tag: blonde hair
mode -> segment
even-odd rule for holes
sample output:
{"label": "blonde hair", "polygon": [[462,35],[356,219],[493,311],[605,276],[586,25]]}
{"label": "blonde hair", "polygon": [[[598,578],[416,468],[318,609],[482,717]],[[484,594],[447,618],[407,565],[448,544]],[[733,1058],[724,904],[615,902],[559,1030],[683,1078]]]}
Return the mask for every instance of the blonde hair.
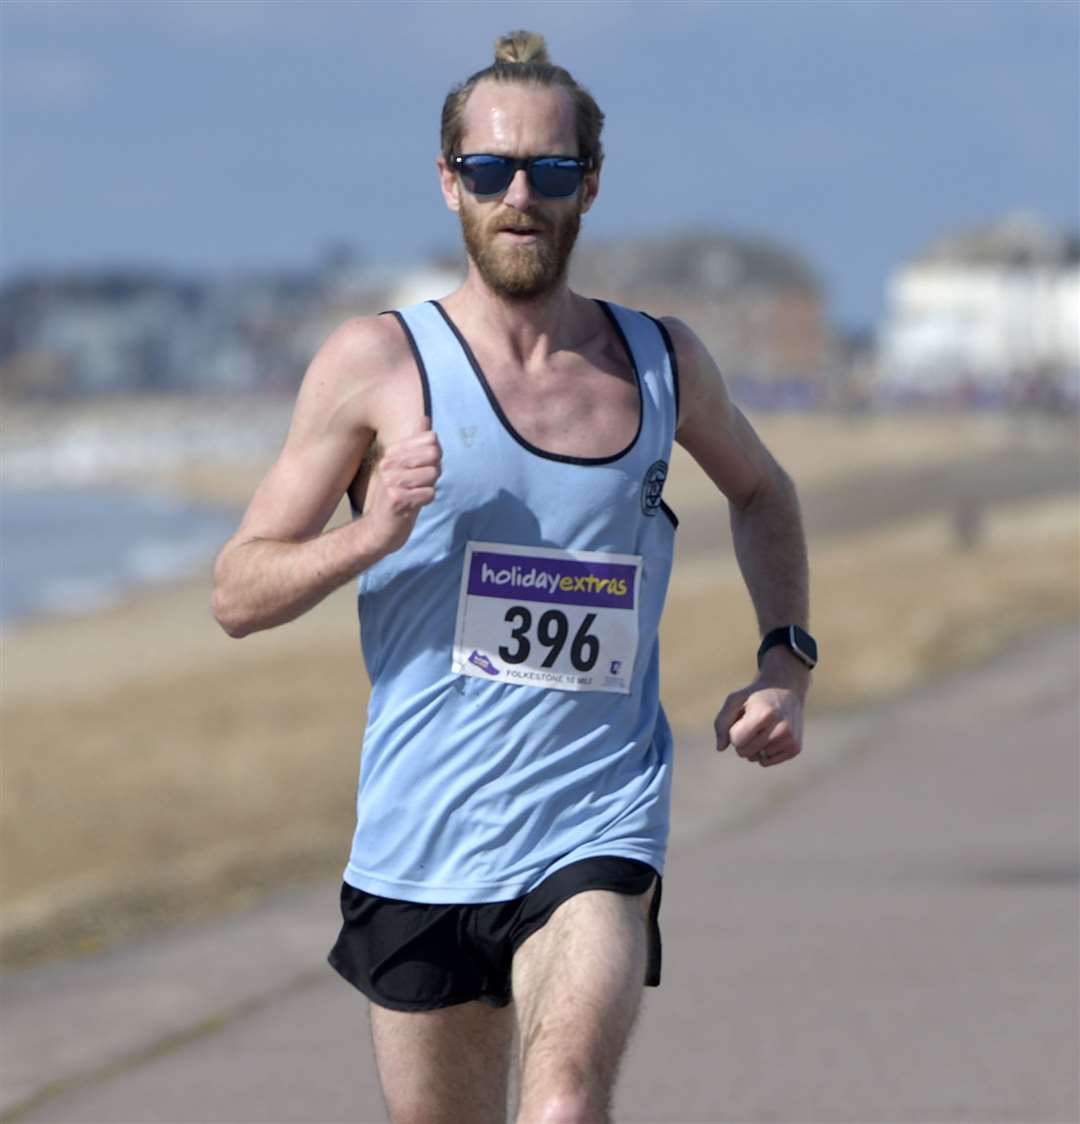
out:
{"label": "blonde hair", "polygon": [[464,109],[473,90],[480,81],[512,82],[551,88],[562,87],[569,92],[574,105],[579,156],[591,159],[594,168],[599,168],[604,157],[600,138],[605,116],[590,93],[576,82],[567,70],[551,63],[543,35],[525,30],[517,30],[500,37],[495,43],[495,62],[452,88],[443,105],[441,123],[441,147],[443,156],[447,159],[460,153],[460,146],[464,131]]}
{"label": "blonde hair", "polygon": [[537,33],[524,30],[518,30],[507,34],[495,42],[495,62],[505,62],[521,64],[532,62],[551,64],[544,38]]}

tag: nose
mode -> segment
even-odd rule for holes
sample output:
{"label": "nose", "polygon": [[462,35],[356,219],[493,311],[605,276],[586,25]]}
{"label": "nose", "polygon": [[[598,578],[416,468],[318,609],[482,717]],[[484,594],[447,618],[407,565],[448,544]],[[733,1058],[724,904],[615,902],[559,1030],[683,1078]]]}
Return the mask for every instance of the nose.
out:
{"label": "nose", "polygon": [[524,210],[532,198],[532,189],[529,183],[525,169],[521,168],[516,171],[503,197],[505,203],[519,210]]}

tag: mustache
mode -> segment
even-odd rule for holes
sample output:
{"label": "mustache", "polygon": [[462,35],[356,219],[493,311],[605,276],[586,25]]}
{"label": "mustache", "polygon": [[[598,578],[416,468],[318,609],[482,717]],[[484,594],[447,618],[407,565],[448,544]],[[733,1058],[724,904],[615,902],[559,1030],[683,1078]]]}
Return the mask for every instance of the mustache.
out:
{"label": "mustache", "polygon": [[548,224],[544,221],[521,212],[515,212],[510,215],[504,215],[494,221],[493,226],[496,231],[544,231],[548,230]]}

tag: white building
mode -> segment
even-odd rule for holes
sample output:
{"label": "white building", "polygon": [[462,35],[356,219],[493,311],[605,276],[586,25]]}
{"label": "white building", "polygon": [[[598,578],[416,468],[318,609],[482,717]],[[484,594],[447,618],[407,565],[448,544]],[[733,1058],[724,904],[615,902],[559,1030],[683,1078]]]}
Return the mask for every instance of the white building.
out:
{"label": "white building", "polygon": [[1050,376],[1071,398],[1080,375],[1080,238],[1050,229],[1030,215],[1020,213],[987,226],[946,235],[894,274],[889,284],[887,312],[879,336],[881,382],[884,390],[934,394],[969,385],[993,393],[1004,391],[1015,377]]}

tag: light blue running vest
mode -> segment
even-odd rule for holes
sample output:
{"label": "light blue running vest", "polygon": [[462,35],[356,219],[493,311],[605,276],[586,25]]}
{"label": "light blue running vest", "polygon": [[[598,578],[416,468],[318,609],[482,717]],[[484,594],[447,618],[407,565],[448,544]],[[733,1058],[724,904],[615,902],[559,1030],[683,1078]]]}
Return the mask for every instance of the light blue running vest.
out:
{"label": "light blue running vest", "polygon": [[658,627],[669,579],[676,519],[661,497],[678,416],[677,372],[670,338],[663,325],[642,313],[598,301],[624,347],[640,388],[640,424],[632,443],[618,455],[598,458],[560,456],[537,449],[515,431],[502,411],[468,345],[437,302],[428,302],[394,312],[407,332],[423,385],[425,406],[444,453],[435,501],[422,509],[408,543],[361,574],[358,585],[362,648],[372,687],[360,772],[356,830],[344,878],[352,886],[386,897],[429,903],[479,903],[515,899],[563,866],[591,856],[618,856],[644,861],[662,874],[669,828],[673,737],[659,699]]}

